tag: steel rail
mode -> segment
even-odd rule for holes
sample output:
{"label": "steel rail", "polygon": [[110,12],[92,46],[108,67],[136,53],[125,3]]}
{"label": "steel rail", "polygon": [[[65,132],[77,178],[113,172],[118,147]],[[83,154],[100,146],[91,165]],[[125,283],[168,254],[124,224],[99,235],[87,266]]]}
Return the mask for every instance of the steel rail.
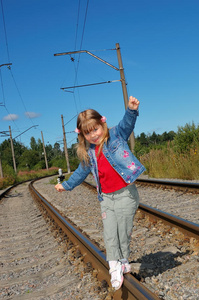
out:
{"label": "steel rail", "polygon": [[152,185],[157,185],[161,186],[170,187],[171,189],[171,187],[180,189],[180,188],[186,191],[186,190],[190,190],[199,193],[199,184],[194,182],[195,183],[190,182],[182,181],[184,182],[178,181],[161,180],[159,179],[141,179],[139,178],[135,181],[138,183],[144,183]]}
{"label": "steel rail", "polygon": [[159,220],[163,221],[163,223],[168,225],[177,227],[182,233],[190,237],[195,237],[193,238],[199,239],[199,224],[194,223],[186,220],[182,218],[175,216],[169,213],[164,212],[155,208],[153,208],[145,204],[141,203],[140,202],[139,207],[140,211],[145,214],[149,215],[149,218],[152,219]]}
{"label": "steel rail", "polygon": [[[184,219],[176,216],[169,213],[164,212],[158,209],[154,208],[142,203],[140,203],[138,208],[143,214],[147,215],[151,218],[149,219],[161,220],[163,223],[168,225],[177,227],[182,233],[190,237],[195,237],[193,238],[199,239],[199,224],[194,223]],[[89,183],[85,181],[83,183],[92,189],[96,190],[96,189],[95,185]],[[160,181],[158,179],[158,181],[156,183]]]}
{"label": "steel rail", "polygon": [[[41,195],[33,186],[34,180],[29,185],[29,187],[32,197],[42,205],[47,211],[52,218],[56,223],[66,234],[73,244],[78,246],[83,257],[85,262],[90,262],[93,268],[97,270],[98,272],[97,278],[101,281],[104,280],[110,285],[110,277],[107,263],[105,259],[105,253],[100,250],[100,248],[91,241],[80,231],[73,225],[70,222],[67,218],[62,216],[60,212]],[[138,281],[135,277],[130,274],[126,274],[124,277],[124,282],[122,288],[113,294],[113,299],[116,300],[126,299],[131,300],[158,300],[159,298]]]}

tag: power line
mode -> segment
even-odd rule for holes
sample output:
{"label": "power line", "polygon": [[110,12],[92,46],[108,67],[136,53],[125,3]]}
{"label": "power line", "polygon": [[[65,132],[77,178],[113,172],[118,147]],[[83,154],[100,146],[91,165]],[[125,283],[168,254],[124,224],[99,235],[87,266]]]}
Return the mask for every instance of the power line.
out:
{"label": "power line", "polygon": [[13,80],[18,93],[22,103],[25,110],[26,114],[30,120],[33,125],[34,125],[34,124],[28,112],[22,97],[18,87],[16,81],[12,72],[11,67],[10,69],[11,75]]}
{"label": "power line", "polygon": [[1,6],[2,12],[3,22],[4,28],[5,38],[7,50],[8,61],[10,62],[9,52],[8,45],[7,35],[6,31],[5,20],[3,6],[3,1],[1,0]]}
{"label": "power line", "polygon": [[[80,49],[81,51],[82,47],[84,36],[86,23],[87,17],[88,12],[89,0],[87,0],[87,2],[85,14],[84,20],[82,33],[81,38],[80,45]],[[80,1],[82,0],[79,0],[78,4],[77,21],[76,26],[75,43],[75,48],[76,50],[77,40],[79,24],[80,8]],[[79,66],[80,58],[80,53],[79,53],[77,62],[77,66],[74,62],[75,79],[74,77],[74,86],[76,85],[77,81],[78,70]],[[78,112],[77,104],[76,100],[75,95],[73,90],[73,96],[76,108],[77,114]],[[73,61],[75,61],[71,56],[71,61],[75,62]],[[54,55],[56,56],[55,53]]]}
{"label": "power line", "polygon": [[33,126],[27,129],[20,134],[14,138],[12,139],[15,139],[22,135],[22,134],[26,132],[32,128],[37,126],[39,125],[33,125]]}
{"label": "power line", "polygon": [[71,121],[77,116],[77,114],[72,118],[71,118],[68,122],[63,125],[65,126],[66,125]]}
{"label": "power line", "polygon": [[79,0],[78,5],[77,21],[76,28],[75,43],[75,49],[76,51],[77,42],[78,28],[79,21],[80,7],[80,0]]}
{"label": "power line", "polygon": [[[8,43],[6,28],[5,18],[4,15],[3,4],[3,0],[1,0],[1,5],[3,20],[4,29],[6,45],[7,51],[8,61],[10,61],[10,59]],[[15,79],[11,69],[10,66],[7,68],[10,70],[11,74],[13,80],[18,93],[24,107],[26,113],[32,124],[34,125],[34,124],[26,108],[25,104],[23,100]],[[1,77],[1,82],[3,94],[4,102],[4,106],[5,104],[5,99],[3,87],[2,75]],[[8,64],[10,65],[12,64]]]}
{"label": "power line", "polygon": [[[86,22],[88,9],[89,0],[87,0],[87,3],[85,15],[83,28],[81,40],[80,45],[80,49],[81,51],[82,47],[84,35]],[[76,81],[78,70],[80,58],[80,52],[78,58],[77,67],[75,81],[76,83]]]}
{"label": "power line", "polygon": [[3,105],[5,105],[5,96],[4,92],[3,81],[1,72],[1,68],[0,70],[0,74],[1,82],[2,94],[3,98],[3,102],[0,102],[1,107]]}
{"label": "power line", "polygon": [[87,0],[87,4],[86,9],[84,22],[82,36],[80,45],[80,49],[82,49],[82,47],[84,35],[86,22],[88,9],[89,1],[90,0]]}
{"label": "power line", "polygon": [[0,132],[1,136],[1,137],[5,137],[9,136],[9,131],[2,131]]}
{"label": "power line", "polygon": [[[2,89],[3,101],[4,102],[0,103],[1,106],[4,106],[5,104],[5,96],[4,92],[3,79],[1,71],[1,68],[0,70],[1,84]],[[9,70],[11,64],[12,66],[12,63],[3,63],[5,64],[1,64],[0,67],[0,68],[4,66],[7,66]]]}
{"label": "power line", "polygon": [[[82,49],[83,40],[84,36],[86,23],[88,10],[89,0],[87,0],[86,10],[84,20],[83,29],[81,39],[80,45],[80,49]],[[75,86],[77,82],[77,78],[79,66],[80,58],[80,54],[79,54],[77,63],[77,67],[74,63],[75,75],[74,84]],[[73,96],[75,103],[77,112],[78,112],[76,100],[75,95],[74,93]],[[78,9],[78,21],[79,19],[80,4],[80,0],[79,0]],[[77,37],[78,27],[77,28],[76,33],[75,46],[75,50],[76,48],[77,40],[76,42]],[[80,100],[80,98],[81,97],[79,97],[79,102]],[[81,102],[80,102],[80,106],[81,106]],[[78,97],[79,95],[79,94],[78,92]]]}
{"label": "power line", "polygon": [[20,130],[12,117],[12,113],[11,115],[10,113],[5,105],[4,106],[5,108],[11,120],[12,120],[16,127],[19,131],[20,133]]}

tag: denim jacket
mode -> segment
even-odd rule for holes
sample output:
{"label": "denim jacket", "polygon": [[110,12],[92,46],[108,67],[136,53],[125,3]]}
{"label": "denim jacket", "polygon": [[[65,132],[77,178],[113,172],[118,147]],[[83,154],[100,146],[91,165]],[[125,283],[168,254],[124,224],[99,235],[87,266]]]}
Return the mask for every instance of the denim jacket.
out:
{"label": "denim jacket", "polygon": [[[128,139],[134,128],[138,113],[138,111],[127,108],[127,109],[123,118],[118,125],[109,129],[109,134],[110,136],[107,142],[103,146],[103,153],[111,165],[124,180],[126,183],[130,184],[134,182],[139,176],[139,175],[145,171],[145,168],[138,160],[133,154],[129,148],[127,143]],[[91,144],[88,150],[88,154],[90,159],[90,162],[88,166],[83,166],[81,162],[78,167],[68,180],[63,182],[62,185],[64,189],[69,191],[71,190],[83,182],[91,171],[97,184],[98,198],[101,202],[103,199],[101,195],[101,188],[98,174],[97,161],[95,153],[95,145]]]}

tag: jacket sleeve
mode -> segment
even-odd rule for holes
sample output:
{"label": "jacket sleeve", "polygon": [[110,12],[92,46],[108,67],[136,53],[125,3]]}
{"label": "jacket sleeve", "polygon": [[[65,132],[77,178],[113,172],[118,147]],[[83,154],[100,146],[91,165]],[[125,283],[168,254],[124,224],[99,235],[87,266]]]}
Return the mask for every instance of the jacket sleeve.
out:
{"label": "jacket sleeve", "polygon": [[116,127],[116,131],[117,130],[119,135],[126,141],[127,141],[130,135],[134,129],[136,120],[138,115],[138,110],[132,110],[128,108],[127,108],[125,112],[125,114],[123,118]]}
{"label": "jacket sleeve", "polygon": [[81,184],[89,174],[91,170],[90,171],[90,166],[84,166],[80,163],[78,167],[72,175],[70,176],[69,180],[63,182],[62,185],[63,186],[65,190],[70,191],[76,187],[77,186]]}

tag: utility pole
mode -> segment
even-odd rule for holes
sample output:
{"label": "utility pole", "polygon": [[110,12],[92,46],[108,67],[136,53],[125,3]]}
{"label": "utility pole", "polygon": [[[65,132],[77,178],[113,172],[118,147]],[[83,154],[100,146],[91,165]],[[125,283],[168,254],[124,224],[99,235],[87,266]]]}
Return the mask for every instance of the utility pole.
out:
{"label": "utility pole", "polygon": [[61,115],[62,124],[63,134],[64,149],[66,161],[67,163],[67,168],[69,174],[71,172],[70,167],[69,159],[68,155],[67,144],[65,130],[63,118],[63,115]]}
{"label": "utility pole", "polygon": [[[125,78],[121,55],[119,43],[116,43],[117,56],[118,58],[119,69],[111,64],[95,55],[89,51],[85,50],[81,50],[69,52],[59,53],[54,54],[54,56],[69,55],[79,53],[86,53],[90,55],[104,63],[109,66],[118,71],[120,71],[120,80],[117,81],[121,81],[123,93],[125,108],[126,109],[128,105],[128,95],[127,91]],[[132,134],[130,136],[130,146],[132,152],[134,150],[135,142],[134,133],[132,131]],[[70,88],[82,87],[84,86],[100,84],[113,82],[115,81],[109,81],[105,82],[90,84],[70,87],[60,88],[64,90]]]}
{"label": "utility pole", "polygon": [[43,148],[45,160],[46,168],[48,171],[48,163],[46,153],[44,141],[43,134],[41,130],[42,141],[43,143]]}
{"label": "utility pole", "polygon": [[14,150],[12,136],[11,129],[10,125],[9,128],[10,135],[11,147],[13,160],[13,164],[15,173],[17,173],[16,165],[15,158]]}
{"label": "utility pole", "polygon": [[3,178],[3,171],[2,167],[1,156],[0,158],[0,177]]}
{"label": "utility pole", "polygon": [[[125,109],[127,109],[128,103],[128,95],[127,91],[125,78],[123,65],[121,55],[119,43],[116,43],[116,46],[118,61],[120,73],[121,82],[122,86],[123,94],[124,99]],[[132,134],[130,136],[130,147],[133,152],[135,145],[135,141],[134,132],[132,132]]]}

